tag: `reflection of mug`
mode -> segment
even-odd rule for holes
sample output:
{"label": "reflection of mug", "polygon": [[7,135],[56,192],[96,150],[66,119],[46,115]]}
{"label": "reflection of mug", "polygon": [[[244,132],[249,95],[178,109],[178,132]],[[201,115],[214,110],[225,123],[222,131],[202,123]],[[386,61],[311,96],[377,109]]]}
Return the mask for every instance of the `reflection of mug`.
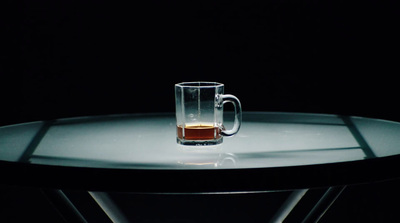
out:
{"label": "reflection of mug", "polygon": [[216,153],[204,154],[201,153],[197,154],[190,154],[193,156],[186,155],[182,160],[178,160],[177,162],[181,167],[193,169],[199,168],[200,169],[205,169],[222,168],[226,169],[231,168],[235,168],[237,160],[237,156],[235,154],[231,153]]}
{"label": "reflection of mug", "polygon": [[[241,123],[241,118],[242,114],[240,102],[234,95],[224,94],[224,84],[213,82],[183,82],[175,85],[176,112],[177,130],[177,143],[185,145],[213,145],[222,143],[223,136],[230,136],[236,134],[239,130]],[[226,130],[223,125],[223,105],[227,102],[233,103],[235,111],[235,118],[233,128],[230,130]]]}

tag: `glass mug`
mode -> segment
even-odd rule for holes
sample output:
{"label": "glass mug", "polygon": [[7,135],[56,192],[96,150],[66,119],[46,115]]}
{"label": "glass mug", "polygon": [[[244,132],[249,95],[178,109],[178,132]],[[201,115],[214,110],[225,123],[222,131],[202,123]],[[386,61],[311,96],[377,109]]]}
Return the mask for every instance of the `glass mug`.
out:
{"label": "glass mug", "polygon": [[[242,117],[242,113],[240,101],[235,96],[228,94],[224,94],[224,85],[216,82],[184,82],[175,85],[176,112],[177,138],[177,143],[184,145],[214,145],[222,143],[223,139],[223,136],[231,136],[237,133],[240,129]],[[223,125],[223,105],[228,102],[232,103],[234,105],[235,115],[233,128],[227,131]]]}

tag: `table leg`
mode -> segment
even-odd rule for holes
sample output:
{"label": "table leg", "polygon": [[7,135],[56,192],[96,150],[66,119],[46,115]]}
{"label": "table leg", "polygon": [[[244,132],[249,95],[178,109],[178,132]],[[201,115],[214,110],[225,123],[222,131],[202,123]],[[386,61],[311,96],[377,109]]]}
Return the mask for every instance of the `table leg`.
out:
{"label": "table leg", "polygon": [[309,189],[300,189],[302,190],[297,190],[292,192],[291,194],[286,200],[281,207],[277,212],[274,217],[270,220],[270,223],[272,223],[283,222],[290,213],[301,199],[305,194],[308,190]]}
{"label": "table leg", "polygon": [[346,186],[338,186],[334,187],[330,187],[321,198],[313,208],[308,214],[303,221],[303,223],[314,223],[319,221],[329,208],[335,201],[343,191],[344,190]]}
{"label": "table leg", "polygon": [[109,214],[104,212],[104,208],[98,205],[98,201],[95,200],[92,195],[93,192],[81,191],[74,191],[50,189],[42,189],[42,191],[52,205],[57,211],[64,220],[65,222],[78,223],[90,222],[103,223],[112,223],[113,221],[108,216]]}
{"label": "table leg", "polygon": [[112,222],[117,223],[127,223],[129,222],[125,216],[119,209],[112,199],[110,199],[109,195],[105,192],[89,192],[89,193],[92,197],[103,210],[112,221]]}
{"label": "table leg", "polygon": [[64,193],[62,190],[50,189],[42,189],[42,191],[49,201],[53,206],[59,213],[63,218],[65,222],[87,223],[86,219],[83,216],[70,200],[68,198]]}

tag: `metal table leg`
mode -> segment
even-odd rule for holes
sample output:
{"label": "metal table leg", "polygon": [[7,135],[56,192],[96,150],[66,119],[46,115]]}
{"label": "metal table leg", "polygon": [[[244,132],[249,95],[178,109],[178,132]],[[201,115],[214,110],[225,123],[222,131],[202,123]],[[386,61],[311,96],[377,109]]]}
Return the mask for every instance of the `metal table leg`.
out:
{"label": "metal table leg", "polygon": [[52,205],[57,211],[62,218],[63,218],[65,222],[78,223],[94,222],[99,223],[104,223],[119,222],[109,218],[109,213],[105,212],[103,207],[99,205],[98,201],[93,198],[93,192],[81,191],[65,191],[53,189],[42,189],[42,191]]}
{"label": "metal table leg", "polygon": [[280,209],[279,209],[275,215],[270,221],[270,223],[274,223],[283,222],[290,213],[305,194],[308,190],[309,189],[300,189],[302,190],[297,190],[292,192],[291,194],[283,204]]}
{"label": "metal table leg", "polygon": [[107,215],[114,223],[129,223],[129,222],[122,212],[118,209],[117,205],[112,201],[106,192],[89,192],[89,193],[92,197]]}
{"label": "metal table leg", "polygon": [[68,198],[64,193],[63,191],[54,189],[42,189],[42,191],[53,206],[59,213],[64,220],[66,222],[87,223],[86,219],[83,216],[70,200]]}
{"label": "metal table leg", "polygon": [[335,187],[330,187],[321,198],[309,213],[302,222],[305,223],[311,223],[318,222],[326,212],[339,196],[342,193],[346,186],[339,186]]}

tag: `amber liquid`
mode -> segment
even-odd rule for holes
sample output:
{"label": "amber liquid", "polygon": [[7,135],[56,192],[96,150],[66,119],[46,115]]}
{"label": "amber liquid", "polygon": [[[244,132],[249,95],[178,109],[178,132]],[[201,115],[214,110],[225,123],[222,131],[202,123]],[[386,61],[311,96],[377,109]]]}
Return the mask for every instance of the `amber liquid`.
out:
{"label": "amber liquid", "polygon": [[[183,134],[183,129],[181,125],[177,126],[177,134],[178,138],[188,140],[210,140],[217,139],[221,138],[221,132],[219,128],[212,125],[202,124],[198,124],[194,125],[186,125],[184,130],[184,134]],[[184,138],[183,135],[186,136]]]}

